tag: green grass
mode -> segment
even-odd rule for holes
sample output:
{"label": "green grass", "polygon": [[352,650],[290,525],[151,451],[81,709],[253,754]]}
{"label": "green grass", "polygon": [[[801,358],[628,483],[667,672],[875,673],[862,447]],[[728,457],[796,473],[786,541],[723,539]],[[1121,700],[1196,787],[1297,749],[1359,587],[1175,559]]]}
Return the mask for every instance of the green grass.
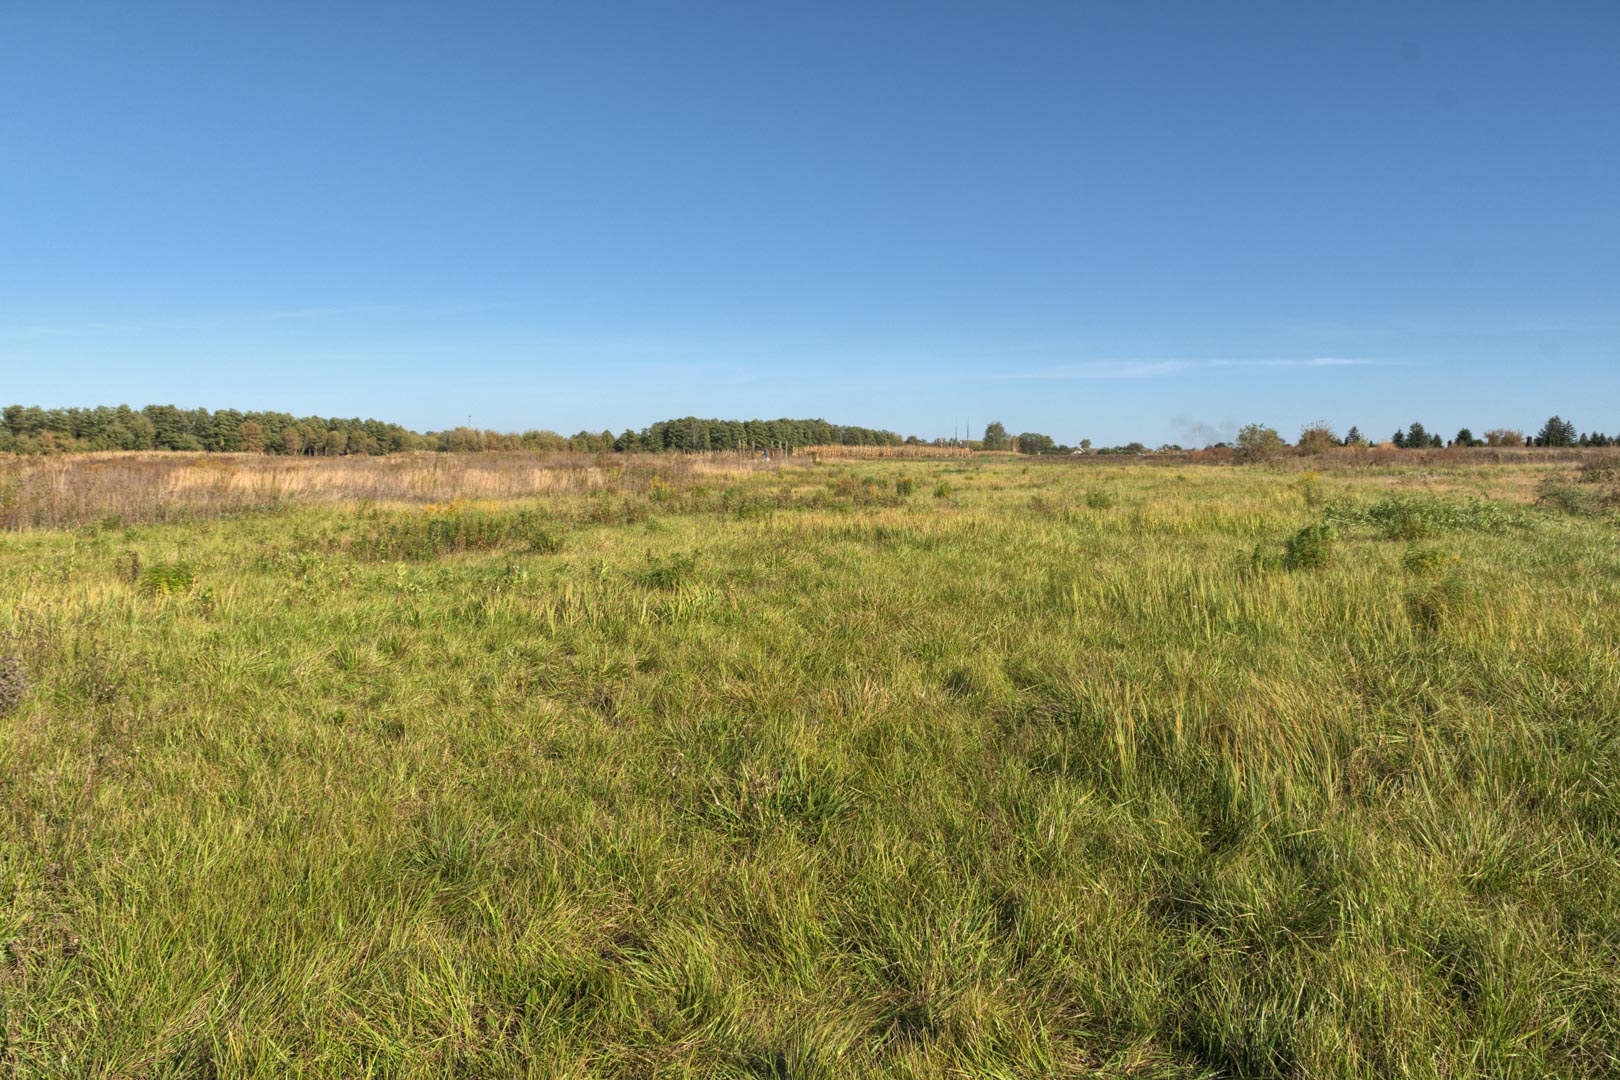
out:
{"label": "green grass", "polygon": [[[1310,482],[1269,470],[906,462],[831,466],[444,509],[350,503],[193,523],[0,534],[0,649],[27,670],[18,701],[0,719],[0,1073],[22,1077],[453,1076],[928,1077],[1609,1076],[1620,1070],[1620,540],[1613,520],[1424,489],[1422,475],[1325,473]],[[1488,490],[1500,470],[1453,468],[1448,488]]]}

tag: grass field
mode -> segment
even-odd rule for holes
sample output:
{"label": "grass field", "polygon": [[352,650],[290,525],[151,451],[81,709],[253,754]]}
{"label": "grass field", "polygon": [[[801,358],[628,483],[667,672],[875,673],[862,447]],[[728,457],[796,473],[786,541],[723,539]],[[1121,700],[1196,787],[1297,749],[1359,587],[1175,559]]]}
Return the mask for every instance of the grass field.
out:
{"label": "grass field", "polygon": [[198,498],[173,511],[130,497],[153,523],[107,517],[63,487],[76,527],[0,532],[0,707],[0,1073],[17,1077],[459,1076],[919,1077],[1606,1076],[1620,1071],[1620,538],[1613,517],[1567,515],[1532,505],[1545,469],[1518,465],[1331,470],[1115,467],[961,460],[725,469],[624,466],[485,500],[297,499],[210,520]]}

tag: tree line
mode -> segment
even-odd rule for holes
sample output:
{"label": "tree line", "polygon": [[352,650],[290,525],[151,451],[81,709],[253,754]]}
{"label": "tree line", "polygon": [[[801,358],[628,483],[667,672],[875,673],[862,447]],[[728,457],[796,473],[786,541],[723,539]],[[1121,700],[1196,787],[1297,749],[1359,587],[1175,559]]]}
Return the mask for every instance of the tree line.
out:
{"label": "tree line", "polygon": [[[271,411],[184,409],[169,405],[45,409],[12,404],[0,410],[0,453],[48,453],[129,450],[240,452],[309,456],[376,455],[409,450],[448,451],[515,450],[605,452],[786,452],[817,445],[872,446],[920,445],[923,440],[886,430],[834,424],[821,419],[728,420],[691,417],[661,420],[643,428],[562,435],[545,429],[509,434],[466,427],[423,433],[377,419],[306,417]],[[1620,445],[1620,435],[1578,430],[1574,424],[1554,415],[1532,436],[1517,429],[1495,428],[1478,437],[1466,426],[1448,440],[1417,421],[1393,433],[1388,442],[1395,447],[1420,449],[1460,446],[1610,447]],[[1148,451],[1140,441],[1095,449],[1087,438],[1070,447],[1039,431],[1011,434],[1001,422],[990,422],[977,441],[934,439],[932,445],[965,445],[975,449],[1041,455],[1082,453],[1134,455]],[[1342,438],[1328,424],[1318,422],[1302,427],[1296,446],[1307,455],[1337,446],[1373,445],[1354,425]],[[1244,428],[1232,445],[1246,458],[1264,457],[1289,445],[1275,429],[1254,423]],[[1168,444],[1157,449],[1176,451],[1182,447]]]}
{"label": "tree line", "polygon": [[821,419],[796,420],[790,419],[740,421],[687,417],[659,421],[639,431],[628,429],[615,439],[613,449],[623,451],[686,451],[793,450],[801,447],[824,445],[863,446],[895,446],[919,441],[914,437],[906,439],[891,431],[833,424]]}
{"label": "tree line", "polygon": [[[1528,436],[1520,429],[1494,428],[1478,437],[1466,426],[1449,439],[1430,431],[1419,421],[1391,434],[1388,445],[1401,449],[1436,449],[1450,447],[1548,447],[1552,448],[1607,447],[1620,445],[1620,436],[1594,431],[1581,433],[1573,423],[1555,415],[1548,419],[1534,435]],[[1318,422],[1303,426],[1296,446],[1304,454],[1320,453],[1334,447],[1373,446],[1355,425],[1341,439],[1327,423]],[[1257,423],[1248,425],[1237,435],[1236,448],[1245,459],[1264,458],[1283,449],[1287,444],[1275,429]]]}
{"label": "tree line", "polygon": [[0,409],[0,451],[23,454],[131,450],[258,453],[309,456],[376,455],[408,450],[450,451],[515,450],[606,452],[649,451],[790,451],[809,445],[889,446],[907,442],[894,432],[832,423],[820,419],[734,420],[687,418],[662,420],[640,430],[588,432],[567,436],[543,429],[509,434],[459,426],[442,432],[417,433],[395,423],[360,418],[297,417],[283,412],[192,409],[163,405],[49,409],[11,405]]}

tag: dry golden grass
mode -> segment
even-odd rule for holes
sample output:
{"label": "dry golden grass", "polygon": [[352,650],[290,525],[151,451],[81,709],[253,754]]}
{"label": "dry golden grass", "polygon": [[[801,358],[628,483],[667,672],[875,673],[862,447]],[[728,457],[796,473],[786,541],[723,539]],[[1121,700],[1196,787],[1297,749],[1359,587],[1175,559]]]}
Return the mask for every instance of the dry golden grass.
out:
{"label": "dry golden grass", "polygon": [[817,460],[937,459],[974,457],[975,452],[969,448],[907,445],[899,446],[865,446],[817,445],[799,448],[796,452],[796,456]]}
{"label": "dry golden grass", "polygon": [[185,520],[288,505],[360,500],[399,502],[506,499],[548,494],[644,490],[650,483],[688,477],[732,477],[780,467],[785,463],[760,461],[731,455],[632,457],[567,453],[499,452],[463,454],[415,453],[376,457],[287,457],[250,454],[187,454],[163,452],[112,453],[0,458],[0,528],[63,527],[116,518],[128,523]]}

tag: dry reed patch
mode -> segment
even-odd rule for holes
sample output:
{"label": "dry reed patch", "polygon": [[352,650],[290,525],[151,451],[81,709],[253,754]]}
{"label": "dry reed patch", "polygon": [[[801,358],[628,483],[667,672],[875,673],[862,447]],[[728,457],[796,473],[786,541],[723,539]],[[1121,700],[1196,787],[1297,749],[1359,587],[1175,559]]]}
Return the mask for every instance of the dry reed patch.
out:
{"label": "dry reed patch", "polygon": [[740,477],[778,468],[778,464],[723,455],[612,456],[569,453],[494,452],[471,454],[411,453],[379,457],[288,457],[244,454],[196,454],[133,452],[0,459],[0,529],[57,528],[112,521],[127,524],[188,520],[297,504],[368,500],[380,503],[448,502],[458,500],[507,500],[537,495],[643,491],[656,484],[678,489],[696,478]]}

